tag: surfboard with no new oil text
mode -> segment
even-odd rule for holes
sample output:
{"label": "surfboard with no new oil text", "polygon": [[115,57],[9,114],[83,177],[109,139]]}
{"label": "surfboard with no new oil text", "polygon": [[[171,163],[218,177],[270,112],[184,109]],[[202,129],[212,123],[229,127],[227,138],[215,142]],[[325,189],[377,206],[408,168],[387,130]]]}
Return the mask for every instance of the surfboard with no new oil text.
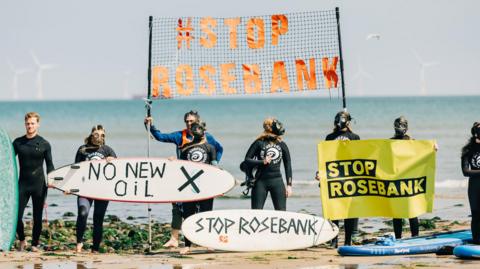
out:
{"label": "surfboard with no new oil text", "polygon": [[48,174],[48,181],[53,187],[63,191],[68,191],[76,195],[88,198],[113,201],[128,202],[161,203],[184,202],[208,199],[222,195],[234,187],[235,181],[232,175],[227,171],[211,165],[181,160],[172,160],[160,158],[119,158],[108,162],[104,160],[93,160],[64,166]]}

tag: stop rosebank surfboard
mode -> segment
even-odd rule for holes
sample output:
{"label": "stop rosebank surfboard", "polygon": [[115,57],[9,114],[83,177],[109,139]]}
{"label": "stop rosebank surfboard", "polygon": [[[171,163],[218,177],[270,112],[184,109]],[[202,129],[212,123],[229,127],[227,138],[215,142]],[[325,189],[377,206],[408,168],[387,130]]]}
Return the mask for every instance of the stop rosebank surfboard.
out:
{"label": "stop rosebank surfboard", "polygon": [[453,254],[458,257],[460,258],[467,259],[480,259],[480,245],[461,245],[463,246],[458,246],[454,248]]}
{"label": "stop rosebank surfboard", "polygon": [[465,243],[473,238],[470,230],[461,230],[459,231],[455,231],[443,233],[439,233],[428,236],[415,237],[397,240],[383,239],[374,243],[357,246],[342,246],[338,248],[338,253],[343,256],[373,256],[396,255],[421,254],[430,253],[435,253],[443,247],[449,246],[453,247],[465,244]]}
{"label": "stop rosebank surfboard", "polygon": [[5,251],[9,251],[15,238],[15,234],[17,221],[18,207],[18,182],[16,160],[11,141],[5,130],[0,129],[0,209],[0,250]]}
{"label": "stop rosebank surfboard", "polygon": [[63,191],[69,191],[73,194],[84,197],[103,200],[126,202],[164,203],[193,201],[207,199],[222,195],[234,187],[235,181],[232,175],[226,171],[214,166],[201,163],[179,160],[171,160],[160,158],[119,158],[108,162],[104,160],[93,160],[65,166],[55,170],[48,174],[48,181],[53,187]]}
{"label": "stop rosebank surfboard", "polygon": [[182,225],[182,232],[188,239],[198,245],[220,250],[233,251],[271,251],[301,249],[311,247],[322,243],[332,239],[338,234],[338,227],[329,221],[317,216],[292,212],[265,210],[217,210],[196,214],[186,219]]}

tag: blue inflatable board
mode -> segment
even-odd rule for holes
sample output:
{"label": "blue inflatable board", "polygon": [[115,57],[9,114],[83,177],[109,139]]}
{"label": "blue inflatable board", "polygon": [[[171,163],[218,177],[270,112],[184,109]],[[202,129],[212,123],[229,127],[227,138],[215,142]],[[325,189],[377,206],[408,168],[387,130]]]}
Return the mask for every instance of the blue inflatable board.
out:
{"label": "blue inflatable board", "polygon": [[396,255],[422,254],[429,253],[435,253],[441,248],[447,246],[453,247],[465,244],[465,243],[473,238],[470,230],[461,230],[459,231],[455,231],[443,233],[439,233],[427,236],[409,238],[397,240],[390,238],[381,239],[373,243],[357,246],[343,246],[338,248],[338,253],[343,256],[373,256]]}
{"label": "blue inflatable board", "polygon": [[464,245],[455,247],[453,253],[454,255],[460,258],[469,259],[480,259],[480,245]]}

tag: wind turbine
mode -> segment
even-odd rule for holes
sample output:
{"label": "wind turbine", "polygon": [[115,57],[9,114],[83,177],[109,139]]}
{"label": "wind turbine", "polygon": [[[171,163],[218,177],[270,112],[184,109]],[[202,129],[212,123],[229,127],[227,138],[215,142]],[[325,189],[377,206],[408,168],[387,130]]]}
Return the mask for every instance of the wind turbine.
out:
{"label": "wind turbine", "polygon": [[421,83],[420,95],[425,96],[427,95],[426,83],[425,76],[425,69],[429,67],[434,66],[439,64],[440,63],[436,61],[434,62],[424,62],[422,59],[414,49],[412,49],[412,51],[415,57],[419,63],[420,65],[420,85]]}
{"label": "wind turbine", "polygon": [[362,58],[358,57],[357,62],[357,72],[352,76],[353,81],[357,81],[358,79],[358,92],[359,96],[363,96],[364,94],[364,82],[365,78],[371,80],[373,79],[371,75],[364,70],[362,65],[361,63],[361,59]]}
{"label": "wind turbine", "polygon": [[57,65],[53,64],[41,64],[40,62],[34,53],[33,50],[30,50],[30,53],[33,59],[35,64],[37,67],[36,79],[37,93],[37,99],[42,101],[43,97],[43,88],[42,75],[44,70],[48,70],[57,67]]}
{"label": "wind turbine", "polygon": [[7,64],[8,64],[10,69],[13,73],[12,89],[13,99],[14,100],[18,100],[19,95],[18,92],[18,77],[23,74],[31,70],[26,69],[16,69],[13,65],[10,60],[7,60]]}

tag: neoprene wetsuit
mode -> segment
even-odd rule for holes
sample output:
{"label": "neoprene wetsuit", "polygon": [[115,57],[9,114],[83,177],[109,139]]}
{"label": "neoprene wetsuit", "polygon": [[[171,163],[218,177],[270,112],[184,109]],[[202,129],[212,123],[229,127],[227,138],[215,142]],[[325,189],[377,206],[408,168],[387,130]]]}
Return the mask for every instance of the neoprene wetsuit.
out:
{"label": "neoprene wetsuit", "polygon": [[471,224],[471,228],[473,240],[473,244],[480,244],[480,180],[480,144],[476,143],[470,146],[469,153],[461,157],[461,162],[463,175],[469,177],[468,190],[468,194],[472,218]]}
{"label": "neoprene wetsuit", "polygon": [[[93,203],[94,203],[93,223],[93,240],[92,251],[98,251],[102,240],[103,228],[103,222],[109,201],[90,199],[78,196],[77,201],[78,212],[76,226],[76,233],[77,243],[82,243],[84,234],[86,228],[88,215]],[[108,157],[112,157],[116,158],[116,155],[112,148],[106,145],[99,146],[83,145],[78,149],[75,159],[75,164],[83,161],[104,159]]]}
{"label": "neoprene wetsuit", "polygon": [[[292,186],[292,171],[290,154],[287,145],[283,141],[279,142],[264,140],[256,140],[250,147],[246,154],[245,161],[251,166],[257,166],[258,168],[255,177],[256,181],[252,189],[251,200],[251,209],[263,209],[268,193],[270,192],[275,210],[286,211],[286,190],[283,181],[282,174],[280,169],[282,160],[284,165],[286,180],[288,186]],[[271,162],[265,166],[263,162],[266,156],[271,156]]]}
{"label": "neoprene wetsuit", "polygon": [[[400,239],[402,237],[403,225],[403,219],[394,218],[393,221],[393,226],[396,239]],[[409,219],[410,230],[411,232],[411,236],[414,237],[419,235],[419,222],[417,217],[415,217]],[[394,139],[405,140],[411,140],[412,138],[411,137],[407,135],[402,135],[404,136],[395,136],[390,139]]]}
{"label": "neoprene wetsuit", "polygon": [[[180,159],[185,160],[204,163],[209,164],[216,160],[216,153],[215,149],[212,145],[205,143],[199,144],[187,148],[180,153]],[[194,214],[201,212],[211,211],[213,208],[213,203],[214,199],[213,198],[205,200],[190,202],[186,202],[182,204],[183,208],[183,212],[182,217],[185,219]],[[185,246],[190,248],[191,242],[185,236]]]}
{"label": "neoprene wetsuit", "polygon": [[46,164],[47,173],[53,171],[54,167],[52,162],[51,149],[49,142],[37,134],[36,136],[30,139],[25,136],[20,137],[14,140],[13,145],[16,155],[18,155],[20,172],[19,179],[19,203],[17,229],[18,238],[21,242],[25,240],[23,217],[24,211],[30,197],[32,197],[33,217],[32,246],[37,246],[38,244],[42,228],[42,222],[43,208],[47,193],[47,189],[43,167],[44,160]]}
{"label": "neoprene wetsuit", "polygon": [[[180,158],[181,148],[183,145],[193,140],[193,136],[185,130],[168,133],[163,133],[159,130],[153,125],[150,126],[150,131],[154,138],[158,141],[168,143],[172,143],[176,145],[176,152],[177,158]],[[181,203],[172,203],[172,218],[171,225],[172,229],[179,230],[181,229],[182,221],[182,212]],[[208,144],[212,145],[215,149],[216,153],[216,159],[219,163],[223,153],[223,148],[220,143],[216,141],[214,137],[210,133],[205,133],[205,137]]]}
{"label": "neoprene wetsuit", "polygon": [[[353,233],[357,231],[358,231],[358,218],[350,218],[344,220],[345,238],[345,245],[351,245],[352,237]],[[335,131],[326,136],[326,141],[337,140],[360,140],[360,137],[356,134],[352,132],[348,131]],[[333,243],[336,247],[338,239],[338,236],[333,239]],[[339,226],[339,220],[338,220],[331,221],[338,226]]]}

